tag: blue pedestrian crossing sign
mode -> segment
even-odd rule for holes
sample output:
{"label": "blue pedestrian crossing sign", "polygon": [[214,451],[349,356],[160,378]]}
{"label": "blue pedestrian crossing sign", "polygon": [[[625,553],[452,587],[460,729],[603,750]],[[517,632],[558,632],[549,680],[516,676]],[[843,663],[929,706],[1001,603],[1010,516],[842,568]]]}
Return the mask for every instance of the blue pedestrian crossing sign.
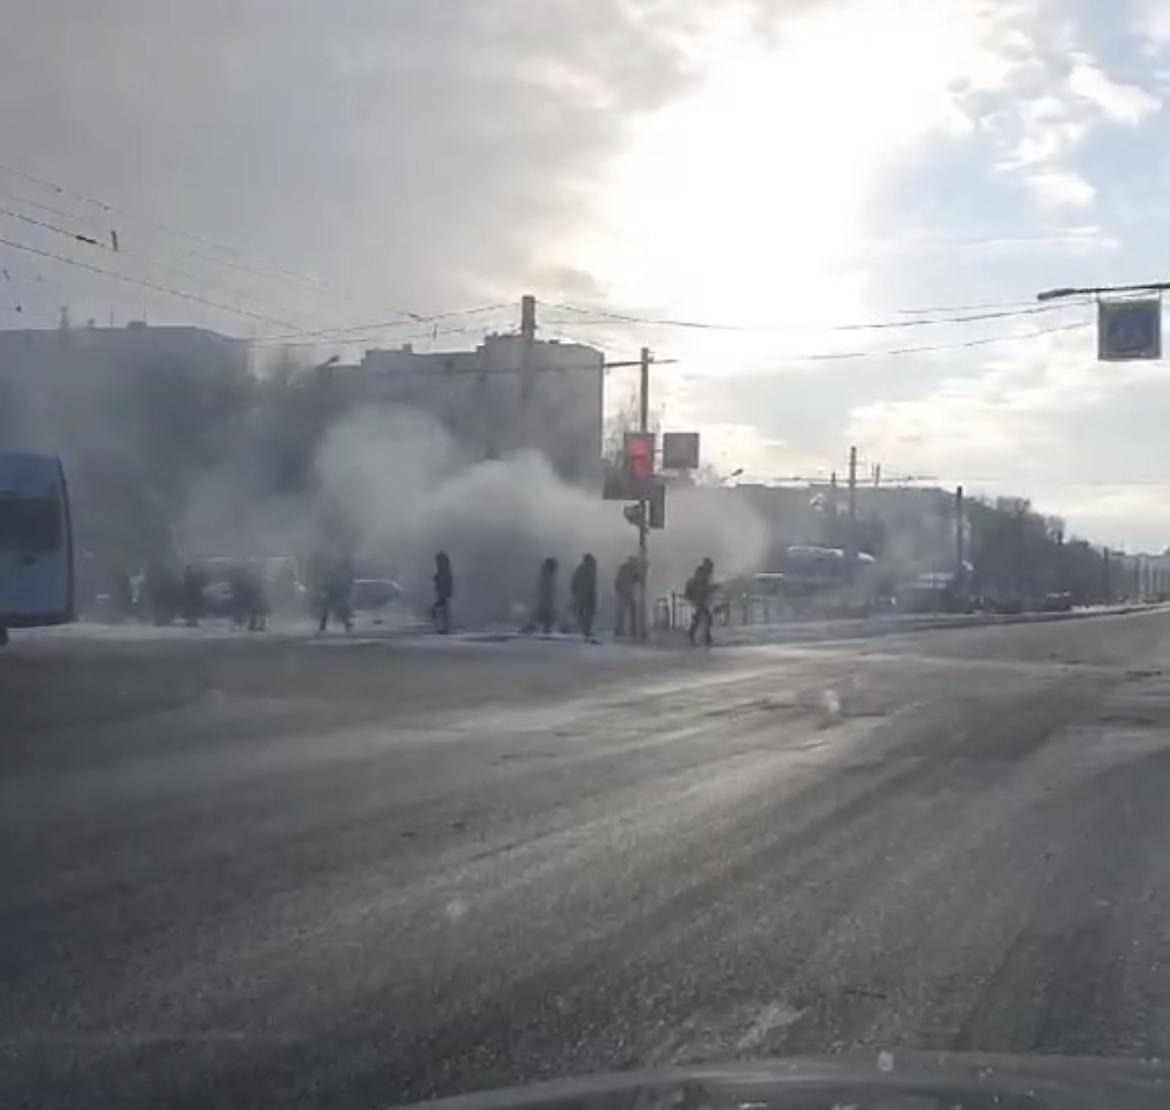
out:
{"label": "blue pedestrian crossing sign", "polygon": [[1128,300],[1100,301],[1098,305],[1098,360],[1105,361],[1159,360],[1162,353],[1161,298],[1144,298]]}

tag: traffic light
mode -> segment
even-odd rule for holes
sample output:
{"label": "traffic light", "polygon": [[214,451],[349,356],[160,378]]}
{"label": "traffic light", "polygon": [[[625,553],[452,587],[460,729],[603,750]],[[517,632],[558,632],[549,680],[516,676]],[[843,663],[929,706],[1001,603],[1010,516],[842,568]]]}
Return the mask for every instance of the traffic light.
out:
{"label": "traffic light", "polygon": [[628,431],[623,436],[623,456],[627,478],[634,496],[649,497],[650,485],[653,479],[655,467],[655,450],[656,438],[654,432]]}
{"label": "traffic light", "polygon": [[635,527],[641,527],[642,511],[642,503],[628,505],[623,507],[623,514],[627,522]]}
{"label": "traffic light", "polygon": [[666,490],[666,484],[658,481],[653,488],[648,503],[648,510],[649,514],[648,527],[652,529],[660,530],[665,528]]}

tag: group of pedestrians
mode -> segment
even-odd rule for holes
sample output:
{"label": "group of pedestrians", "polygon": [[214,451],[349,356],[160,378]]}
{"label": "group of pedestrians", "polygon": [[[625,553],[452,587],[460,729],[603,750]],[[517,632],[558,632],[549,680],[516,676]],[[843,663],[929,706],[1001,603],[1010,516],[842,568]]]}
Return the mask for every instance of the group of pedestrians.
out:
{"label": "group of pedestrians", "polygon": [[[569,598],[573,620],[579,633],[588,641],[594,638],[599,604],[598,565],[593,553],[585,553],[569,579]],[[685,596],[693,608],[688,640],[693,644],[712,645],[712,607],[716,590],[713,560],[705,557],[685,584]],[[636,636],[639,631],[637,595],[643,578],[641,562],[637,556],[630,556],[620,564],[613,583],[615,611],[614,636],[619,639]],[[548,635],[558,628],[561,610],[558,584],[561,565],[556,557],[550,556],[544,559],[538,572],[534,603],[524,630]],[[431,618],[438,632],[449,633],[451,626],[451,606],[455,591],[455,579],[449,554],[441,550],[435,555],[434,590]]]}
{"label": "group of pedestrians", "polygon": [[[598,564],[592,553],[586,553],[574,570],[569,580],[569,591],[572,614],[578,630],[585,639],[593,639],[599,605]],[[642,576],[640,560],[635,556],[630,556],[619,567],[614,580],[615,619],[614,638],[637,635],[637,592]],[[553,556],[544,560],[538,576],[536,599],[529,628],[548,634],[556,627],[559,608],[557,587],[559,563]]]}
{"label": "group of pedestrians", "polygon": [[[585,639],[593,639],[599,604],[598,565],[594,554],[585,553],[571,575],[569,589],[572,615],[578,630]],[[559,591],[560,561],[550,555],[544,559],[538,572],[534,601],[525,630],[550,634],[559,627],[560,604]],[[636,633],[636,591],[641,578],[639,560],[632,555],[620,566],[615,579],[615,637]],[[434,557],[433,594],[430,617],[437,631],[445,634],[451,630],[452,603],[455,593],[455,579],[450,556],[444,551],[439,551]]]}

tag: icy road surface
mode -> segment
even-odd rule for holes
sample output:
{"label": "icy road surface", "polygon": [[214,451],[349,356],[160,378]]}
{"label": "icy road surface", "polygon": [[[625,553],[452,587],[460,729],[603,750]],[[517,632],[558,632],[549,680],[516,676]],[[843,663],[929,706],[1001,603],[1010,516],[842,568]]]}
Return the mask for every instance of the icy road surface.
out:
{"label": "icy road surface", "polygon": [[55,635],[20,637],[0,657],[0,1104],[73,1107],[258,1106],[364,1108],[457,1091],[630,1066],[893,1047],[1166,1056],[1170,1047],[1170,615],[1158,612],[1057,623],[914,633],[875,640],[689,652],[519,641],[500,644],[302,637]]}

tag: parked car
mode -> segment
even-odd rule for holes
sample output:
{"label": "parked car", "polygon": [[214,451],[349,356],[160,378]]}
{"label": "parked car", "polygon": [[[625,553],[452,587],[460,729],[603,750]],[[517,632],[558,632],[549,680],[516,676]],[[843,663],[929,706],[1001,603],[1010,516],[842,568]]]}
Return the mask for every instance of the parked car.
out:
{"label": "parked car", "polygon": [[354,581],[351,597],[351,607],[356,616],[365,617],[375,624],[382,624],[391,614],[407,615],[407,590],[394,580],[387,578],[359,578]]}

